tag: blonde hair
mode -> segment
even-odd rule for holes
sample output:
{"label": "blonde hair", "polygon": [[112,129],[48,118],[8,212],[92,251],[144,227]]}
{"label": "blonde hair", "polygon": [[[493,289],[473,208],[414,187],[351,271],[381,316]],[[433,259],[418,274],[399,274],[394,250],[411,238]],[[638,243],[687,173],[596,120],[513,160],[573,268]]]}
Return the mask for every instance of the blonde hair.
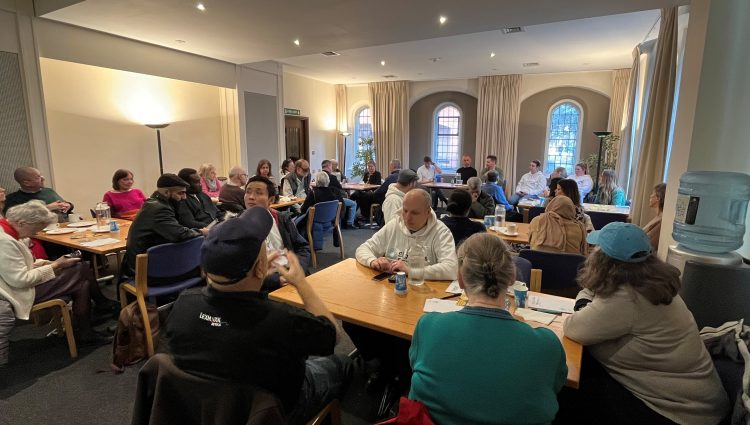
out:
{"label": "blonde hair", "polygon": [[601,181],[597,198],[597,201],[599,204],[608,205],[612,202],[613,193],[618,187],[616,178],[615,171],[610,169],[607,169],[601,172]]}
{"label": "blonde hair", "polygon": [[515,279],[515,269],[509,249],[503,240],[494,235],[487,233],[476,233],[465,240],[459,247],[457,251],[459,271],[463,279],[466,292],[471,295],[482,294],[494,299],[499,297]]}
{"label": "blonde hair", "polygon": [[213,165],[209,163],[204,163],[199,167],[199,171],[198,172],[201,177],[208,180],[208,176],[211,171],[216,171],[216,167]]}

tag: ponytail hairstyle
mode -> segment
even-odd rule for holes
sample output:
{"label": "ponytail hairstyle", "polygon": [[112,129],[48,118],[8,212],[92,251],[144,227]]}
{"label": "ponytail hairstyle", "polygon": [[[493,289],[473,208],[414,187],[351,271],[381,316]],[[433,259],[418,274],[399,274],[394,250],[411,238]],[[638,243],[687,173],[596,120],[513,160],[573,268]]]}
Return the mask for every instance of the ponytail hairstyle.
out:
{"label": "ponytail hairstyle", "polygon": [[465,240],[458,248],[458,258],[459,272],[463,278],[464,286],[467,294],[472,295],[482,294],[488,297],[495,299],[502,295],[509,285],[515,281],[515,268],[508,248],[504,241],[496,236],[488,233],[476,233]]}

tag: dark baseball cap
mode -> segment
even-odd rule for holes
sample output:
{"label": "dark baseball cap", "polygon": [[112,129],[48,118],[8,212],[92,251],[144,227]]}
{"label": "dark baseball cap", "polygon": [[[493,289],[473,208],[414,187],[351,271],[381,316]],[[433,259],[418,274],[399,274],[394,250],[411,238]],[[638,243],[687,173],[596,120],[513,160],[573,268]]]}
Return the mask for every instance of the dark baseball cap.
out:
{"label": "dark baseball cap", "polygon": [[176,175],[171,173],[165,173],[160,176],[157,181],[157,188],[180,187],[188,187],[190,186],[187,182]]}
{"label": "dark baseball cap", "polygon": [[399,173],[397,180],[398,183],[404,185],[408,185],[418,180],[418,176],[413,170],[409,169],[402,169]]}
{"label": "dark baseball cap", "polygon": [[254,207],[245,211],[242,215],[219,224],[210,230],[203,243],[201,250],[203,270],[208,273],[228,278],[230,282],[224,283],[233,283],[243,279],[256,263],[262,247],[272,227],[273,219],[269,211],[262,207]]}

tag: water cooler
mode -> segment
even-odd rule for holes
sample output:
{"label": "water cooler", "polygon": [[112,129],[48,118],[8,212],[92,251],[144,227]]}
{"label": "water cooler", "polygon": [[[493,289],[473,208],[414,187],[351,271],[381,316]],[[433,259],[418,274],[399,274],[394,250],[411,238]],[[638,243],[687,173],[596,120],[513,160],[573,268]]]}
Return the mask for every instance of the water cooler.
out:
{"label": "water cooler", "polygon": [[750,198],[750,175],[733,172],[721,172],[696,171],[686,173],[681,176],[672,235],[677,244],[669,247],[666,261],[683,271],[686,261],[723,265],[742,265],[742,257],[734,251],[743,245],[748,202]]}

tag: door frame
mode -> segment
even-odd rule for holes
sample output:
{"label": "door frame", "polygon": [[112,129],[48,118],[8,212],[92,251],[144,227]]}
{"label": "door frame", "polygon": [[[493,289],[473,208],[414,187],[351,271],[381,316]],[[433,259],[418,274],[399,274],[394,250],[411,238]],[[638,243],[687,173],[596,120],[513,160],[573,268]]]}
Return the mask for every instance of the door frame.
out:
{"label": "door frame", "polygon": [[[286,124],[289,119],[300,121],[300,126],[302,130],[303,134],[302,147],[301,152],[304,152],[306,156],[301,156],[301,159],[306,159],[309,163],[310,159],[309,129],[309,117],[304,116],[292,115],[284,115],[285,122],[284,123],[284,128],[286,129]],[[285,155],[285,159],[289,158],[288,152],[286,152],[286,138],[284,144]],[[284,131],[285,139],[286,137],[286,131]]]}

